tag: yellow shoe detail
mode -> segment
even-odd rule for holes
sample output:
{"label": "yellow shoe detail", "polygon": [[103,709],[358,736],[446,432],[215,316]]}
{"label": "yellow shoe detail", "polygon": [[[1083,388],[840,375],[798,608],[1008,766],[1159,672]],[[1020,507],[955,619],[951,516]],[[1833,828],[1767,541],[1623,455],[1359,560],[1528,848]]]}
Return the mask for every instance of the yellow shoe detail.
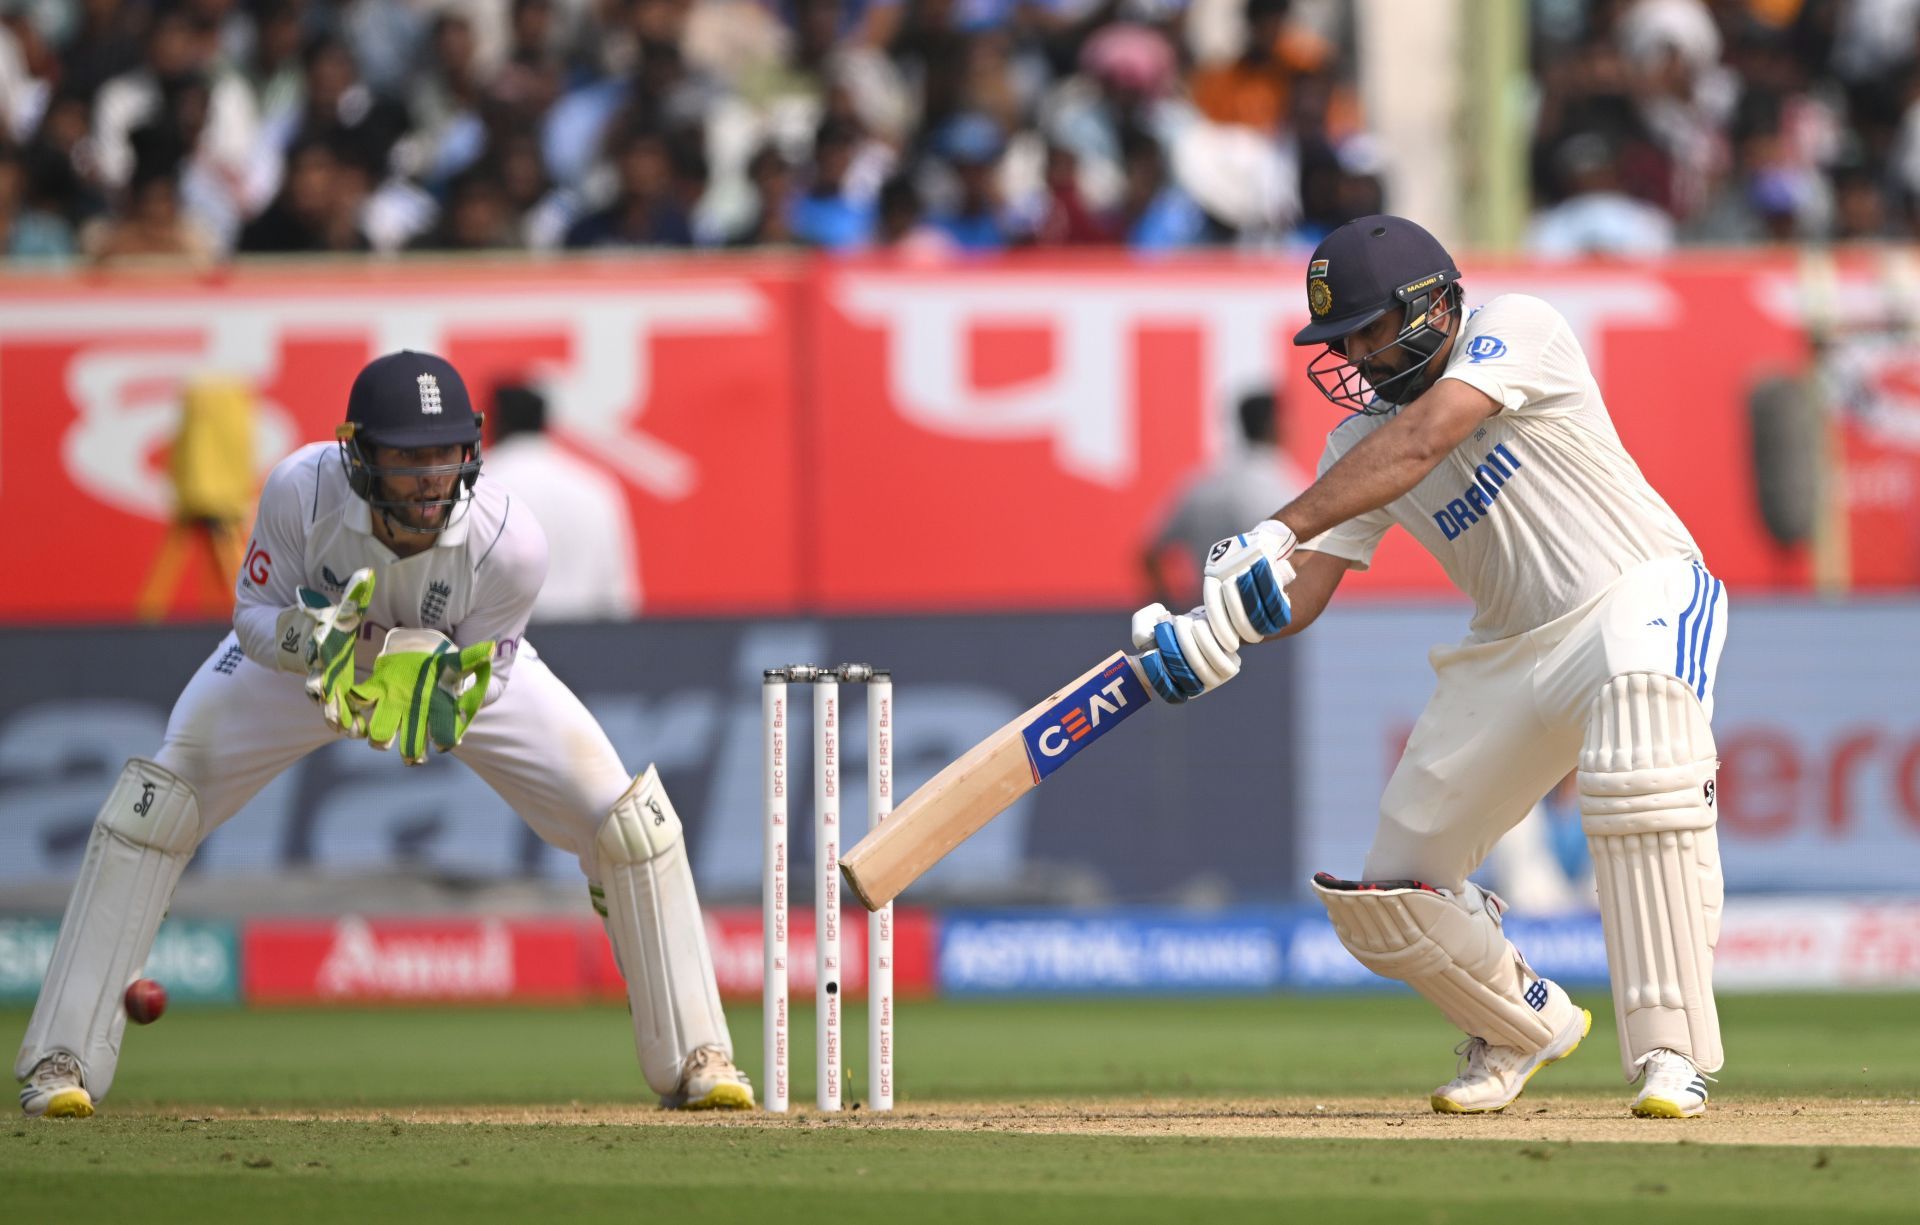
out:
{"label": "yellow shoe detail", "polygon": [[1581,1033],[1565,1051],[1555,1057],[1543,1061],[1528,1072],[1514,1098],[1500,1105],[1476,1108],[1465,1107],[1439,1094],[1430,1096],[1430,1103],[1433,1110],[1439,1113],[1462,1114],[1494,1113],[1502,1111],[1522,1094],[1531,1080],[1541,1069],[1568,1057],[1578,1050],[1581,1042],[1590,1031],[1592,1019],[1590,1010],[1581,1009],[1582,1024]]}
{"label": "yellow shoe detail", "polygon": [[77,1087],[60,1091],[51,1097],[44,1112],[44,1118],[85,1118],[94,1115],[94,1107],[90,1096],[86,1090]]}
{"label": "yellow shoe detail", "polygon": [[718,1084],[702,1098],[687,1101],[681,1108],[691,1110],[720,1109],[747,1110],[753,1108],[754,1101],[751,1089],[744,1085],[728,1082]]}

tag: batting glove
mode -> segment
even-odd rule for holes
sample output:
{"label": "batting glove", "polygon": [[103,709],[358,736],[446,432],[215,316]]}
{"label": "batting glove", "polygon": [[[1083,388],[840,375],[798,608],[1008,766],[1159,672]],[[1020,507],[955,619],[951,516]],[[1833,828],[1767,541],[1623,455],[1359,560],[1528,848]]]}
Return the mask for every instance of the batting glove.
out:
{"label": "batting glove", "polygon": [[1226,683],[1239,673],[1238,639],[1229,636],[1224,643],[1214,631],[1203,608],[1175,616],[1157,602],[1135,612],[1131,628],[1134,646],[1144,652],[1140,657],[1141,669],[1158,695],[1171,704],[1179,704]]}
{"label": "batting glove", "polygon": [[493,644],[490,640],[459,648],[438,631],[415,629],[391,629],[367,681],[353,685],[347,697],[371,747],[384,750],[398,743],[402,761],[411,766],[425,763],[430,746],[444,752],[457,747],[482,704],[490,678]]}
{"label": "batting glove", "polygon": [[1290,606],[1284,591],[1296,574],[1287,559],[1298,544],[1293,530],[1271,518],[1238,535],[1217,542],[1210,548],[1203,581],[1203,609],[1218,639],[1257,643],[1279,632],[1290,622]]}

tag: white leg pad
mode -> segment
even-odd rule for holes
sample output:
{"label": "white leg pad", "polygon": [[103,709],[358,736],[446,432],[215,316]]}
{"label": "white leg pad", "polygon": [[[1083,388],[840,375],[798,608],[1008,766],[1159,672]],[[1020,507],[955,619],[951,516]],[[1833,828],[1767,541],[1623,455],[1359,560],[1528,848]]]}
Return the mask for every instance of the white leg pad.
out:
{"label": "white leg pad", "polygon": [[664,1096],[675,1092],[686,1056],[703,1045],[717,1045],[731,1057],[731,1040],[719,998],[711,955],[683,841],[681,824],[652,765],[611,808],[596,837],[592,854],[599,886],[596,896],[627,985],[640,1064],[650,1087]]}
{"label": "white leg pad", "polygon": [[1692,690],[1675,676],[1633,672],[1614,677],[1602,689],[1591,708],[1578,776],[1583,825],[1592,852],[1625,1075],[1635,1079],[1640,1059],[1658,1047],[1677,1051],[1709,1074],[1723,1066],[1723,1051],[1711,980],[1723,898],[1713,796],[1716,750],[1707,716]]}
{"label": "white leg pad", "polygon": [[1329,888],[1317,877],[1313,885],[1344,945],[1362,965],[1380,975],[1409,983],[1466,1034],[1531,1053],[1544,1049],[1564,1025],[1570,1002],[1554,997],[1503,935],[1500,900],[1469,882],[1460,896],[1422,886],[1390,886],[1366,883],[1360,888]]}
{"label": "white leg pad", "polygon": [[191,785],[149,759],[130,758],[95,822],[46,975],[15,1066],[15,1076],[24,1078],[40,1060],[58,1049],[69,1052],[81,1062],[86,1089],[98,1101],[111,1087],[126,1022],[123,993],[145,964],[175,888],[201,837],[197,798]]}

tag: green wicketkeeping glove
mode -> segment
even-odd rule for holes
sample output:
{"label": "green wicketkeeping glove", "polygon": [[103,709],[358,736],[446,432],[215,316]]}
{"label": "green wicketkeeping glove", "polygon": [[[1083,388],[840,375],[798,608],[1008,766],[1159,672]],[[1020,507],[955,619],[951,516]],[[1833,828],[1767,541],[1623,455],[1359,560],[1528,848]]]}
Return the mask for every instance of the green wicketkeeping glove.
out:
{"label": "green wicketkeeping glove", "polygon": [[490,681],[493,643],[489,641],[458,648],[438,631],[415,629],[391,630],[367,680],[352,686],[347,698],[357,718],[364,723],[366,737],[373,748],[386,749],[398,742],[403,761],[411,766],[425,763],[429,745],[445,752],[457,746],[480,708]]}
{"label": "green wicketkeeping glove", "polygon": [[356,737],[366,733],[349,699],[349,692],[356,679],[354,663],[360,628],[374,591],[375,575],[371,568],[362,568],[349,577],[342,599],[335,605],[322,593],[305,588],[298,589],[304,610],[313,622],[306,647],[307,667],[306,693],[322,706],[325,720],[335,731]]}

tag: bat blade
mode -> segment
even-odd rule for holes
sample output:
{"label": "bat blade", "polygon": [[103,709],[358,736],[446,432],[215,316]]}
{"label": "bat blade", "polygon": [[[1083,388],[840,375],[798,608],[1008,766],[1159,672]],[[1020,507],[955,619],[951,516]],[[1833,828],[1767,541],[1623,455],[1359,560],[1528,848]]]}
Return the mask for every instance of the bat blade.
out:
{"label": "bat blade", "polygon": [[894,809],[892,815],[841,856],[840,867],[849,886],[869,911],[885,905],[966,839],[1118,723],[1149,704],[1153,696],[1132,658],[1118,651],[996,731],[946,767]]}

